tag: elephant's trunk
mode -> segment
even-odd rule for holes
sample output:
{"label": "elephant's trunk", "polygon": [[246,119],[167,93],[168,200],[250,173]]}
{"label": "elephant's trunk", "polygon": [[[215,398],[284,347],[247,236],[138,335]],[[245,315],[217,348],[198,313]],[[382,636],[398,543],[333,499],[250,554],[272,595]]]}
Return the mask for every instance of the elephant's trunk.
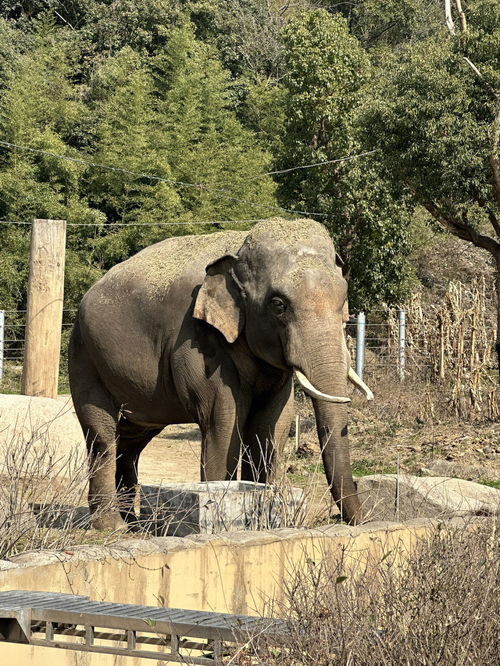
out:
{"label": "elephant's trunk", "polygon": [[[313,398],[313,403],[316,419],[317,430],[322,453],[323,462],[328,483],[333,497],[341,511],[342,517],[346,522],[353,524],[360,522],[362,515],[360,502],[357,495],[357,490],[352,476],[349,451],[347,417],[347,406],[343,404],[335,404],[319,399]],[[323,392],[339,396],[345,396],[347,392],[347,383],[348,371],[347,362],[340,362],[328,361],[311,370],[311,382]],[[332,358],[340,358],[332,354]]]}

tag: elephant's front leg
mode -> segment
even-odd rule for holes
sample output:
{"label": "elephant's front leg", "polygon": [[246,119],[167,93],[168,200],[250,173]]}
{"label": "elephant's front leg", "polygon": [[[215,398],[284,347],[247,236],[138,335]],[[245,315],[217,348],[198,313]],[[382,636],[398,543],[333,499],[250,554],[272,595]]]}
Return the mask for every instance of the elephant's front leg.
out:
{"label": "elephant's front leg", "polygon": [[224,480],[232,480],[236,479],[241,450],[242,432],[248,413],[248,409],[244,400],[236,401],[231,391],[227,389],[219,392],[215,400],[211,412],[204,421],[200,424],[202,432],[201,475],[201,481]]}
{"label": "elephant's front leg", "polygon": [[276,461],[285,446],[293,416],[293,383],[291,377],[279,391],[272,395],[266,394],[256,398],[252,405],[243,436],[244,445],[243,450],[241,479],[265,483],[273,479],[276,471]]}

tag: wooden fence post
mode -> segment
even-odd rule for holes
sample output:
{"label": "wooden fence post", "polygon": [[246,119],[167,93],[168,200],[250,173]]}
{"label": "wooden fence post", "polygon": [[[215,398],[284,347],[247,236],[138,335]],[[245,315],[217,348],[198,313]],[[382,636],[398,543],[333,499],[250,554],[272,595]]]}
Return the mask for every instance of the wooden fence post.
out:
{"label": "wooden fence post", "polygon": [[66,220],[55,220],[35,219],[32,226],[30,256],[28,294],[25,336],[25,350],[22,380],[22,395],[43,396],[53,398],[57,397],[63,306],[66,230]]}

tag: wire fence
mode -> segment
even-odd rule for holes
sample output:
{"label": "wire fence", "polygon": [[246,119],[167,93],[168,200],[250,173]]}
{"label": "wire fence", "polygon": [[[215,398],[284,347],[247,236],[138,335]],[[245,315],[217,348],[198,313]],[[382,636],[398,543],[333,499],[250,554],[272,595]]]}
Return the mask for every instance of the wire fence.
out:
{"label": "wire fence", "polygon": [[[372,311],[365,317],[363,313],[352,316],[346,326],[346,338],[352,361],[359,375],[367,381],[375,392],[380,383],[399,381],[415,391],[426,385],[438,386],[445,400],[447,407],[462,419],[486,419],[496,420],[500,418],[500,393],[494,348],[495,330],[486,299],[487,285],[480,279],[469,288],[459,283],[452,283],[440,306],[424,307],[419,297],[415,296],[404,308],[385,308]],[[21,375],[24,360],[26,311],[6,310],[0,313],[0,378],[8,380]],[[67,390],[66,360],[69,338],[76,310],[66,309],[63,314],[60,375],[60,388]]]}
{"label": "wire fence", "polygon": [[[167,178],[154,174],[135,171],[124,168],[95,162],[87,156],[68,155],[33,147],[0,140],[0,148],[9,151],[19,151],[30,154],[43,156],[78,164],[86,168],[92,168],[107,172],[118,173],[138,179],[148,180],[152,182],[165,183],[183,189],[191,189],[208,192],[216,198],[221,200],[234,202],[264,211],[268,214],[272,212],[291,215],[304,215],[325,220],[329,216],[326,212],[303,210],[265,203],[235,196],[235,190],[231,186],[239,186],[242,181],[252,181],[267,177],[283,175],[295,171],[323,167],[335,164],[341,165],[347,162],[375,154],[377,150],[366,151],[316,163],[296,165],[280,170],[265,172],[240,180],[235,180],[224,184],[230,187],[221,187],[203,183],[191,182]],[[178,225],[179,223],[169,222],[167,223],[129,223],[112,226],[153,226]],[[232,224],[249,221],[247,220],[217,220],[219,221],[194,222],[188,224]],[[1,220],[6,224],[27,225],[31,222],[12,220]],[[99,226],[99,224],[87,223],[74,223],[67,226]]]}
{"label": "wire fence", "polygon": [[[418,349],[412,339],[408,340],[406,329],[411,331],[414,324],[410,312],[400,308],[373,310],[366,318],[365,333],[363,337],[364,363],[360,369],[356,361],[356,345],[360,334],[357,314],[351,316],[346,326],[347,342],[353,364],[357,365],[361,375],[382,369],[399,372],[402,358],[401,351],[404,350],[405,374],[410,377],[426,369],[430,371],[434,369],[436,364],[428,350]],[[24,354],[26,319],[26,310],[3,310],[4,316],[3,341],[3,360],[22,365]],[[62,337],[62,354],[64,355],[67,347],[68,335],[71,330],[77,310],[66,308],[63,312]],[[407,319],[405,326],[405,337],[401,338],[401,326],[398,322],[399,313],[406,313]],[[491,362],[493,368],[493,356]]]}
{"label": "wire fence", "polygon": [[[15,365],[22,365],[24,360],[26,317],[26,310],[0,310],[3,314],[2,320],[4,325],[0,327],[0,353],[1,351],[0,368],[2,359],[4,364],[9,363]],[[62,346],[61,353],[65,354],[67,350],[67,341],[73,324],[72,320],[77,311],[73,309],[70,310],[66,309],[63,314],[65,320],[62,324]],[[1,378],[1,369],[0,371],[0,380]]]}

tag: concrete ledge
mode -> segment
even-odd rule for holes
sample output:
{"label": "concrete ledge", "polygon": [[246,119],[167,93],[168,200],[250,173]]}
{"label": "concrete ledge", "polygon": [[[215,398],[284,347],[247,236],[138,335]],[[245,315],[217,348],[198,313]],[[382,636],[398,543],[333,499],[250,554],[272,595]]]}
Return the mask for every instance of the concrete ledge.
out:
{"label": "concrete ledge", "polygon": [[[408,560],[416,544],[431,537],[439,524],[441,529],[471,528],[488,518],[454,518],[447,521],[435,519],[415,519],[404,523],[376,522],[357,527],[335,524],[311,530],[301,529],[278,529],[265,532],[229,532],[222,534],[199,534],[181,538],[176,537],[122,538],[109,547],[84,545],[62,550],[20,554],[9,561],[0,561],[0,590],[26,589],[88,595],[91,599],[246,614],[265,614],[271,601],[284,601],[287,584],[297,571],[301,571],[312,562],[319,563],[325,558],[342,562],[345,574],[353,575],[386,557],[383,566],[404,565]],[[140,666],[146,660],[122,656],[90,654],[34,646],[0,643],[0,662],[14,666],[33,664],[40,666]]]}
{"label": "concrete ledge", "polygon": [[298,524],[305,511],[305,492],[299,488],[289,488],[284,492],[268,484],[236,480],[238,481],[214,481],[191,483],[174,483],[158,485],[141,485],[140,522],[144,529],[159,536],[184,536],[200,533],[214,533],[229,531],[278,528],[284,524]]}
{"label": "concrete ledge", "polygon": [[456,516],[494,516],[500,512],[500,490],[466,480],[444,477],[420,477],[409,475],[382,474],[362,477],[356,482],[363,506],[364,515],[380,520],[397,520],[404,521],[419,517],[440,518],[444,519]]}
{"label": "concrete ledge", "polygon": [[182,538],[173,537],[123,538],[108,546],[77,546],[63,550],[20,554],[9,561],[0,562],[0,589],[27,589],[88,595],[91,599],[152,605],[163,604],[167,606],[245,614],[262,614],[271,600],[284,600],[286,586],[296,570],[302,568],[306,561],[342,557],[346,574],[355,574],[356,569],[377,561],[390,550],[392,559],[405,560],[418,540],[428,538],[439,524],[451,527],[467,524],[463,519],[457,518],[446,522],[428,519],[417,519],[404,523],[372,523],[357,527],[332,525],[312,530],[300,529],[279,529],[266,532],[237,532],[214,535],[194,535]]}

